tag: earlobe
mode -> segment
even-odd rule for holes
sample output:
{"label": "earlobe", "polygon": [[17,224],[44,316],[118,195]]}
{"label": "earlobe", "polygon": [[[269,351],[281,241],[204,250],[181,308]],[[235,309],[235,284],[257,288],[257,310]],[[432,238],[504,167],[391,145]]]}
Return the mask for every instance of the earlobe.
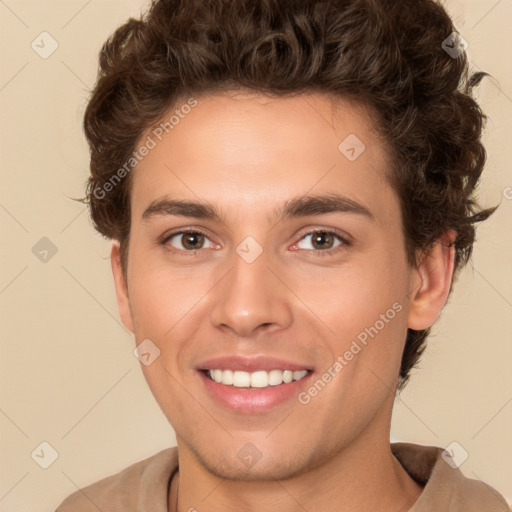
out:
{"label": "earlobe", "polygon": [[120,248],[118,242],[116,241],[112,243],[111,254],[111,264],[114,280],[119,313],[123,324],[129,331],[133,333],[133,322],[129,303],[127,282],[123,273],[121,261]]}
{"label": "earlobe", "polygon": [[415,269],[411,272],[410,297],[408,319],[408,328],[416,330],[423,330],[433,325],[438,317],[447,300],[451,287],[455,261],[455,247],[454,243],[456,236],[455,231],[450,230],[437,240]]}

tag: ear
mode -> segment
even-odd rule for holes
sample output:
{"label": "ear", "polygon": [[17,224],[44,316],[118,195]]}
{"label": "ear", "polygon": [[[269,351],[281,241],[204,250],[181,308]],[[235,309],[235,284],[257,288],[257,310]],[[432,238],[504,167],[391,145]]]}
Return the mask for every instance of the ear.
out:
{"label": "ear", "polygon": [[456,236],[456,231],[450,230],[436,240],[428,253],[424,255],[422,260],[416,268],[411,272],[411,286],[407,328],[415,330],[423,330],[434,324],[446,302],[450,291],[454,269],[455,257],[455,248],[454,243]]}
{"label": "ear", "polygon": [[130,308],[128,294],[128,289],[125,277],[124,278],[121,262],[120,248],[118,243],[116,240],[111,247],[111,264],[114,280],[118,307],[121,319],[124,325],[130,332],[134,333],[133,325],[133,321]]}

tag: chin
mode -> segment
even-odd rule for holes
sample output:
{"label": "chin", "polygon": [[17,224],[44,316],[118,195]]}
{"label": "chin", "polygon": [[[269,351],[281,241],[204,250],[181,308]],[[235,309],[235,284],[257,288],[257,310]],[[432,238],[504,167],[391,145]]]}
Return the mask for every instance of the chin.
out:
{"label": "chin", "polygon": [[[322,463],[322,456],[318,454],[314,457],[307,457],[297,449],[296,445],[292,447],[284,454],[280,454],[275,451],[269,454],[257,451],[256,447],[249,442],[237,452],[232,453],[228,450],[221,453],[199,453],[195,450],[192,450],[200,464],[210,473],[216,477],[226,480],[234,481],[257,482],[267,482],[291,479],[309,471]],[[266,448],[267,452],[272,448]]]}

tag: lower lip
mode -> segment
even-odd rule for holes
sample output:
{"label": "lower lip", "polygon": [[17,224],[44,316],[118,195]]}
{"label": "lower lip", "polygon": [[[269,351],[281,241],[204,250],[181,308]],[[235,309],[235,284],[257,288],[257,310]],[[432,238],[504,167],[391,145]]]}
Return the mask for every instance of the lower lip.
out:
{"label": "lower lip", "polygon": [[210,396],[219,403],[232,410],[247,414],[252,414],[266,412],[292,398],[297,397],[302,388],[304,388],[311,377],[312,371],[300,380],[285,384],[263,388],[241,388],[230,386],[215,382],[208,377],[201,370],[199,374]]}

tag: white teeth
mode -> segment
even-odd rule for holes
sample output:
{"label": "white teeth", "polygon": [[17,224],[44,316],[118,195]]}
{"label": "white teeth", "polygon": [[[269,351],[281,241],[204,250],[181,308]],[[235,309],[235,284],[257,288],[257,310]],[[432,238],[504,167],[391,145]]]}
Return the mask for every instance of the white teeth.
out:
{"label": "white teeth", "polygon": [[268,384],[272,386],[282,384],[283,381],[282,376],[282,371],[280,370],[271,370],[268,374]]}
{"label": "white teeth", "polygon": [[283,381],[284,383],[288,383],[292,382],[293,378],[293,372],[289,370],[285,370],[284,372],[283,370]]}
{"label": "white teeth", "polygon": [[307,373],[307,370],[303,370],[299,371],[294,371],[293,374],[293,380],[299,380],[303,378]]}
{"label": "white teeth", "polygon": [[[233,376],[233,386],[238,387],[249,387],[250,385],[250,375],[248,372],[240,371],[234,371]],[[218,370],[221,371],[223,370]]]}
{"label": "white teeth", "polygon": [[308,370],[302,370],[296,371],[275,369],[268,372],[263,370],[250,373],[243,371],[238,371],[215,369],[209,369],[208,373],[211,379],[218,383],[243,388],[264,388],[270,386],[275,386],[288,383],[302,379],[308,374]]}
{"label": "white teeth", "polygon": [[266,371],[259,371],[252,373],[250,376],[250,381],[251,387],[263,388],[268,386],[269,379],[268,374]]}
{"label": "white teeth", "polygon": [[222,371],[222,383],[226,385],[232,385],[233,383],[233,371],[229,370],[226,370]]}

